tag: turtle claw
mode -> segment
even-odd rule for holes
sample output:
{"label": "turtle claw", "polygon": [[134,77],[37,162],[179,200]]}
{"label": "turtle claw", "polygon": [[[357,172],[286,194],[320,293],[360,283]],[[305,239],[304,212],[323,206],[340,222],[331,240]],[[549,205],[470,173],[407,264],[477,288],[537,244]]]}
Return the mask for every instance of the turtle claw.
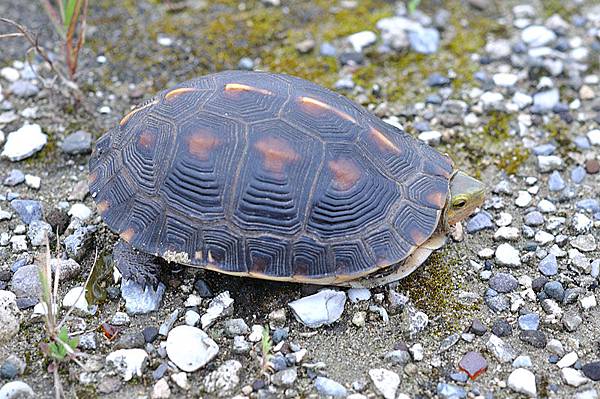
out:
{"label": "turtle claw", "polygon": [[124,281],[133,281],[145,288],[146,287],[156,288],[158,284],[162,266],[160,259],[152,255],[135,250],[132,246],[123,240],[119,240],[115,246],[113,252],[113,258],[116,266],[121,274]]}

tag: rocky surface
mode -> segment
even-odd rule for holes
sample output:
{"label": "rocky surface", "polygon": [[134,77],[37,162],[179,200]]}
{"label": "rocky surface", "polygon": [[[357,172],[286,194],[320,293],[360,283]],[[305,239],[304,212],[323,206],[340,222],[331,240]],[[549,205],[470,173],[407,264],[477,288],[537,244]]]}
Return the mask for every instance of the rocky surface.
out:
{"label": "rocky surface", "polygon": [[[47,341],[38,273],[50,244],[52,271],[60,270],[58,313],[78,346],[85,369],[66,359],[59,372],[68,397],[285,397],[418,398],[511,398],[516,397],[595,398],[600,395],[600,112],[600,7],[592,1],[502,2],[475,0],[422,4],[411,14],[402,1],[285,2],[280,0],[195,2],[137,2],[135,6],[104,0],[90,8],[89,29],[78,78],[87,105],[77,104],[43,82],[38,74],[51,76],[38,59],[25,63],[25,44],[13,38],[3,44],[0,60],[0,397],[54,397],[53,378],[39,344]],[[125,112],[166,86],[210,71],[235,68],[269,70],[303,76],[358,101],[385,121],[452,156],[457,166],[480,178],[489,187],[486,202],[420,269],[396,285],[368,290],[318,288],[232,277],[169,265],[156,289],[130,280],[119,280],[108,259],[116,238],[104,225],[87,190],[87,160],[93,141],[117,123]],[[43,44],[59,54],[61,50],[40,8],[23,1],[19,5],[0,3],[0,14],[39,28]],[[103,301],[90,307],[81,291],[94,261],[110,265],[94,291]]]}

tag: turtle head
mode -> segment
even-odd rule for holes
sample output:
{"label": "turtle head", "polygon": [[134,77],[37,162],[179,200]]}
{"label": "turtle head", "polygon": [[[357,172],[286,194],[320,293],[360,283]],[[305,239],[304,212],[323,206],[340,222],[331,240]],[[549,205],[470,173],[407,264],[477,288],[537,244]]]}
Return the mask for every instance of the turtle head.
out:
{"label": "turtle head", "polygon": [[452,177],[450,181],[450,198],[445,211],[445,221],[446,225],[453,225],[471,215],[475,209],[483,204],[485,191],[485,187],[483,183],[469,176],[465,173],[461,171],[457,171]]}

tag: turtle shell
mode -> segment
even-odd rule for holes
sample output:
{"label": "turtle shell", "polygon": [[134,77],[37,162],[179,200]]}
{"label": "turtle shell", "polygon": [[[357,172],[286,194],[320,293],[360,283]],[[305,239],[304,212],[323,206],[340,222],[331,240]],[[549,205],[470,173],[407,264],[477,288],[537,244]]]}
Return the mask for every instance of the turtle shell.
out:
{"label": "turtle shell", "polygon": [[225,272],[269,279],[335,283],[355,279],[404,260],[418,247],[430,238],[437,228],[447,200],[453,167],[450,159],[402,131],[386,123],[345,97],[305,80],[285,75],[260,72],[229,71],[196,78],[161,92],[126,115],[117,126],[100,137],[90,161],[90,190],[107,225],[138,250],[163,257],[168,260]]}

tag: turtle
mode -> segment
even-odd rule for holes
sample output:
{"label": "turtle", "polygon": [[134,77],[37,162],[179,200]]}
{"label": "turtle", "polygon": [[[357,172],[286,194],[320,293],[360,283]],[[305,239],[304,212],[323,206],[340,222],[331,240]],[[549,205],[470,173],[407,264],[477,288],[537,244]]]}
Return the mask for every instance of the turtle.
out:
{"label": "turtle", "polygon": [[239,276],[324,285],[371,287],[387,284],[407,276],[444,244],[450,227],[472,214],[484,202],[485,184],[456,168],[451,158],[381,119],[347,97],[303,79],[284,74],[231,70],[205,75],[165,89],[127,113],[118,124],[99,138],[89,161],[89,189],[104,223],[121,237],[115,249],[120,255],[117,265],[124,278],[144,284],[157,284],[160,260]]}

